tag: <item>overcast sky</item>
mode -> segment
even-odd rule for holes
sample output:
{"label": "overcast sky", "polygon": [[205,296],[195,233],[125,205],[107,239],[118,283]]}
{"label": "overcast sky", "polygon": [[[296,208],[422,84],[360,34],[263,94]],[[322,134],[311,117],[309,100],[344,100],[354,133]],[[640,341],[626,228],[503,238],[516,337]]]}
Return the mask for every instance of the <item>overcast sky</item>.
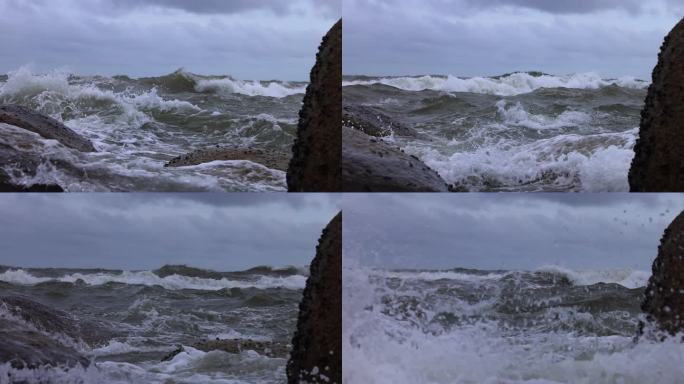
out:
{"label": "overcast sky", "polygon": [[315,247],[322,230],[338,211],[338,201],[334,195],[236,194],[207,194],[115,194],[27,195],[5,194],[0,200],[0,264],[27,267],[93,267],[123,269],[156,269],[165,264],[182,264],[225,271],[240,270],[259,265],[300,266],[308,265],[315,255]]}
{"label": "overcast sky", "polygon": [[533,270],[543,266],[556,265],[577,270],[624,268],[650,271],[663,231],[684,208],[684,195],[678,194],[421,194],[420,198],[410,194],[345,195],[342,204],[344,211],[344,259],[354,258],[362,264],[390,268],[413,268],[442,269],[458,267],[489,269],[512,269]]}
{"label": "overcast sky", "polygon": [[581,72],[596,72],[605,77],[633,76],[649,80],[664,37],[684,14],[684,2],[679,0],[402,0],[344,0],[344,74],[389,75],[450,74],[458,76],[496,75],[519,70],[540,70],[554,75]]}
{"label": "overcast sky", "polygon": [[228,74],[240,79],[254,79],[307,80],[311,68],[315,62],[315,54],[323,36],[341,15],[341,0],[23,0],[0,0],[0,73],[5,73],[31,63],[37,71],[46,71],[58,68],[85,74],[147,76],[167,74],[181,67],[192,72],[204,74]]}

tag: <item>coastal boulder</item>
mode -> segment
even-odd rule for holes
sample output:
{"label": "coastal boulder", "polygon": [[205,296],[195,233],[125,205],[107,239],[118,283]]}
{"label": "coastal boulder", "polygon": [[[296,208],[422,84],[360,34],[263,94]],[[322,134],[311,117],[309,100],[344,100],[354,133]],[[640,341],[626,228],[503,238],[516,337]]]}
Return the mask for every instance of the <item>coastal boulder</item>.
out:
{"label": "coastal boulder", "polygon": [[671,334],[684,330],[684,212],[682,212],[674,220],[665,231],[658,249],[658,254],[652,265],[652,275],[648,282],[645,293],[645,298],[642,304],[642,309],[646,314],[649,321],[655,322],[658,328]]}
{"label": "coastal boulder", "polygon": [[0,363],[9,363],[15,368],[37,368],[45,365],[58,366],[88,366],[91,362],[79,353],[74,347],[65,341],[72,340],[75,345],[80,326],[67,314],[22,297],[14,296],[0,297]]}
{"label": "coastal boulder", "polygon": [[684,19],[676,25],[665,39],[652,75],[652,83],[649,88],[641,118],[639,137],[634,148],[635,153],[629,173],[630,191],[635,192],[684,192],[684,23]]}
{"label": "coastal boulder", "polygon": [[295,384],[302,382],[341,384],[342,380],[341,320],[342,290],[341,281],[342,255],[342,212],[338,214],[323,231],[316,250],[316,255],[310,266],[310,274],[305,287],[299,309],[297,328],[292,341],[292,349],[287,366],[288,383]]}
{"label": "coastal boulder", "polygon": [[296,141],[293,147],[293,157],[289,164],[287,175],[288,188],[290,192],[337,192],[341,191],[340,178],[340,151],[341,145],[340,124],[342,117],[342,23],[341,19],[332,28],[324,38],[317,55],[316,63],[311,72],[309,85],[301,108]]}
{"label": "coastal boulder", "polygon": [[393,134],[398,136],[411,137],[416,137],[417,135],[415,131],[381,112],[376,110],[372,107],[368,106],[351,104],[346,104],[343,108],[343,118],[342,123],[344,127],[354,128],[370,136],[381,137],[389,136]]}
{"label": "coastal boulder", "polygon": [[216,147],[201,149],[185,155],[178,156],[167,163],[164,167],[176,167],[191,166],[215,161],[236,160],[245,160],[260,164],[272,169],[286,171],[290,159],[290,155],[285,153],[263,149],[235,148],[231,148],[216,146]]}
{"label": "coastal boulder", "polygon": [[39,166],[44,162],[41,151],[44,147],[37,134],[25,130],[18,127],[2,123],[0,123],[0,192],[64,192],[63,188],[55,184],[45,184],[39,183],[35,184],[25,185],[16,182],[16,180],[26,176],[34,176],[38,171]]}
{"label": "coastal boulder", "polygon": [[348,192],[448,192],[448,187],[439,174],[430,168],[420,160],[381,140],[367,135],[359,130],[343,127],[342,170],[343,191]]}
{"label": "coastal boulder", "polygon": [[81,136],[60,122],[56,120],[33,111],[25,107],[16,105],[8,105],[6,106],[0,106],[0,122],[18,127],[34,132],[47,139],[53,139],[58,141],[65,146],[83,152],[96,152],[95,148],[89,140]]}

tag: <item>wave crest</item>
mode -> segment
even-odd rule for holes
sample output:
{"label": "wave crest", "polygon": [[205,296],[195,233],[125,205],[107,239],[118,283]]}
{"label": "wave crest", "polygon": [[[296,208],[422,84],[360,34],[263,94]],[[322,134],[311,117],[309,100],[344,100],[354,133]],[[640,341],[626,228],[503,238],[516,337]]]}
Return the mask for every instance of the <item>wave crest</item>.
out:
{"label": "wave crest", "polygon": [[503,96],[512,96],[527,93],[543,88],[559,88],[596,89],[609,86],[615,86],[638,89],[645,89],[649,84],[633,77],[623,77],[616,79],[603,79],[596,73],[583,73],[561,76],[521,72],[495,77],[482,77],[462,78],[451,75],[445,76],[388,77],[369,79],[344,81],[342,86],[383,84],[407,91],[416,91],[431,90],[449,92],[463,92],[489,94]]}

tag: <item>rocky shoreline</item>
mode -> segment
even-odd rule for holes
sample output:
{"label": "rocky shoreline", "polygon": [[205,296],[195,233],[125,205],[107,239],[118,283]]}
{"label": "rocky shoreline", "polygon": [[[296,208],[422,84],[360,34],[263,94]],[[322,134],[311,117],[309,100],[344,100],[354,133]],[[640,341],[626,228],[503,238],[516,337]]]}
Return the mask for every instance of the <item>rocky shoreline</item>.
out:
{"label": "rocky shoreline", "polygon": [[659,246],[657,255],[652,266],[652,275],[648,282],[641,308],[646,313],[648,321],[655,324],[659,329],[673,335],[684,330],[684,212],[681,212],[673,221],[664,232]]}
{"label": "rocky shoreline", "polygon": [[681,69],[684,65],[684,18],[672,30],[665,38],[658,57],[658,63],[654,69],[641,119],[639,136],[634,149],[635,154],[629,172],[630,192],[684,192],[684,139],[684,96],[682,88],[684,81],[684,73]]}
{"label": "rocky shoreline", "polygon": [[342,300],[342,213],[340,212],[323,231],[316,249],[316,255],[310,266],[310,272],[299,308],[299,316],[296,331],[292,341],[292,350],[287,366],[288,383],[295,384],[303,382],[342,384],[342,329],[341,322]]}
{"label": "rocky shoreline", "polygon": [[316,58],[316,63],[311,71],[310,80],[301,109],[296,140],[292,150],[293,154],[287,174],[288,191],[293,192],[341,192],[340,163],[341,140],[339,126],[342,114],[342,20],[339,20],[324,37]]}

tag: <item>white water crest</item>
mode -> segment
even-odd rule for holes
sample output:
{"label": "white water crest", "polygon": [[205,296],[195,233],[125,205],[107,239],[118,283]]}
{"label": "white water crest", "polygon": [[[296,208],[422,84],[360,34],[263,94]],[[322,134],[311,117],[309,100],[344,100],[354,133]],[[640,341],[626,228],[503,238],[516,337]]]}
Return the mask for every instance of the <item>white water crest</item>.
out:
{"label": "white water crest", "polygon": [[249,96],[265,96],[279,98],[297,94],[302,94],[306,92],[306,86],[292,86],[287,83],[275,82],[243,81],[226,78],[224,79],[199,79],[195,88],[198,92],[214,92],[237,93]]}
{"label": "white water crest", "polygon": [[651,275],[649,271],[634,270],[629,268],[605,270],[582,270],[578,271],[558,266],[544,266],[536,270],[539,272],[550,272],[560,274],[565,276],[577,285],[592,285],[598,283],[613,283],[621,285],[627,288],[634,288],[645,287]]}
{"label": "white water crest", "polygon": [[165,277],[160,277],[150,271],[124,271],[120,274],[106,273],[96,273],[90,274],[74,273],[55,278],[45,277],[37,277],[22,269],[13,269],[0,273],[0,281],[16,284],[31,285],[52,281],[59,282],[77,283],[79,280],[88,285],[94,286],[110,283],[118,283],[135,285],[158,286],[171,290],[189,289],[202,290],[219,290],[229,288],[254,288],[263,289],[272,288],[303,289],[306,283],[306,277],[301,275],[295,275],[283,277],[260,276],[254,280],[233,280],[225,278],[216,279],[193,277],[173,274]]}
{"label": "white water crest", "polygon": [[65,71],[35,72],[26,66],[9,73],[6,80],[0,80],[0,104],[18,104],[54,118],[92,142],[98,152],[82,153],[38,136],[29,140],[22,134],[13,135],[7,125],[0,125],[0,142],[24,152],[26,142],[50,148],[46,151],[32,150],[42,155],[37,174],[5,164],[0,165],[16,184],[27,185],[38,183],[59,185],[67,191],[280,191],[287,189],[284,171],[267,168],[249,161],[228,161],[190,167],[165,167],[166,163],[175,157],[208,147],[262,148],[284,153],[290,152],[301,102],[296,98],[278,100],[289,95],[303,94],[305,87],[302,83],[245,81],[228,79],[218,79],[182,72],[156,78],[133,79],[123,76],[81,76]]}
{"label": "white water crest", "polygon": [[[584,324],[591,330],[601,312],[593,314],[569,307],[549,307],[547,302],[538,303],[547,311],[544,315],[532,314],[521,330],[486,318],[495,309],[493,300],[479,301],[476,295],[469,299],[441,293],[441,289],[477,289],[487,287],[487,292],[497,292],[490,278],[494,273],[471,278],[468,274],[438,271],[402,272],[381,271],[360,266],[353,258],[345,258],[343,268],[343,375],[347,384],[387,384],[391,383],[464,384],[478,383],[501,384],[551,384],[568,383],[591,384],[629,384],[652,383],[676,384],[681,381],[681,363],[684,359],[684,349],[679,336],[667,338],[663,342],[642,338],[636,343],[631,333],[600,335],[554,327],[558,324]],[[565,274],[578,285],[616,282],[626,287],[643,286],[646,273],[632,270],[592,271],[574,271],[557,267],[545,267],[537,270]],[[441,317],[444,312],[451,312],[457,322],[448,328],[421,328],[415,323],[429,323]],[[402,296],[408,304],[388,311],[388,300]],[[445,300],[426,307],[426,297],[441,297]],[[624,319],[631,315],[614,311],[612,315]],[[473,315],[482,317],[481,321],[469,322]],[[389,284],[386,277],[403,279]],[[410,279],[423,280],[433,285],[418,282],[410,283]],[[454,280],[439,283],[441,278]]]}
{"label": "white water crest", "polygon": [[[545,189],[565,190],[571,188],[587,192],[616,192],[629,190],[627,175],[631,161],[634,155],[633,149],[638,133],[638,128],[620,133],[600,133],[591,135],[563,134],[527,143],[522,143],[508,139],[487,139],[484,143],[468,151],[457,150],[449,155],[430,147],[411,143],[403,147],[407,153],[418,156],[429,166],[436,171],[449,183],[468,185],[476,190],[478,186],[488,183],[496,185],[530,185],[534,191],[534,184],[548,177],[550,183],[543,184]],[[613,143],[608,145],[595,146],[594,142]]]}
{"label": "white water crest", "polygon": [[603,79],[596,73],[581,73],[563,76],[547,75],[534,76],[523,72],[519,72],[499,77],[482,77],[462,78],[451,75],[443,76],[385,77],[368,80],[358,80],[344,81],[342,86],[383,84],[407,91],[413,91],[432,90],[448,92],[464,92],[488,94],[503,96],[512,96],[531,92],[543,88],[560,88],[593,89],[613,85],[629,88],[642,89],[648,87],[649,83],[630,77],[625,77],[609,80]]}

